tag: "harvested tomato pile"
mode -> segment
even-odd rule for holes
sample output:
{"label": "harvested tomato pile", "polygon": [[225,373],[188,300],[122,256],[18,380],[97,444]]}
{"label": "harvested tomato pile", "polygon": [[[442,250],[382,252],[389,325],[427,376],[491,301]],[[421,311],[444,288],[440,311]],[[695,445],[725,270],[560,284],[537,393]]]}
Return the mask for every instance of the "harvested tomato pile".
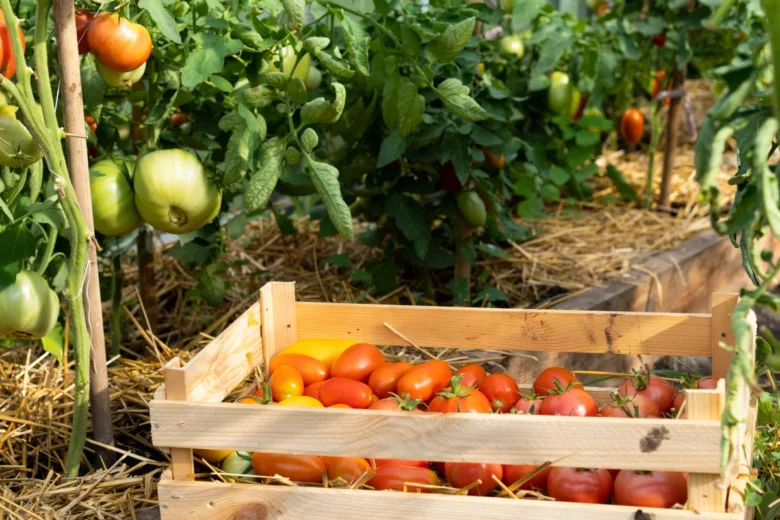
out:
{"label": "harvested tomato pile", "polygon": [[[455,371],[443,360],[433,359],[414,365],[407,362],[387,362],[381,350],[370,344],[328,340],[306,340],[294,344],[271,360],[268,369],[271,378],[253,387],[248,395],[237,400],[241,404],[401,411],[408,413],[491,413],[633,418],[684,417],[684,395],[664,378],[639,372],[623,382],[610,402],[599,404],[571,371],[557,367],[548,368],[538,375],[529,394],[522,396],[518,383],[506,373],[488,374],[480,364],[469,364]],[[196,450],[197,455],[211,464],[221,463],[222,471],[231,475],[276,476],[302,483],[342,482],[354,488],[364,485],[373,489],[425,492],[448,489],[479,496],[510,493],[544,495],[560,501],[594,503],[669,508],[687,501],[687,474],[674,472],[595,469],[526,465],[397,460]],[[688,386],[702,389],[715,388],[717,381],[692,376],[684,382]]]}

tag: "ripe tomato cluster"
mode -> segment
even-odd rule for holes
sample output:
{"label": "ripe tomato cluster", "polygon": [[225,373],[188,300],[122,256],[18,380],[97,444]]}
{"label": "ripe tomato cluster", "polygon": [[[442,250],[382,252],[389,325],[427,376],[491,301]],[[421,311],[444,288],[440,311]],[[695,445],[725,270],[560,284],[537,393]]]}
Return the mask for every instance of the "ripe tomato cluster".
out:
{"label": "ripe tomato cluster", "polygon": [[[260,384],[252,394],[237,401],[242,404],[399,411],[406,413],[488,413],[645,418],[675,415],[683,405],[684,394],[675,392],[674,385],[659,377],[638,372],[624,381],[611,401],[600,406],[572,372],[560,367],[549,367],[537,376],[530,395],[521,396],[518,384],[511,376],[501,373],[488,374],[480,364],[468,364],[454,372],[446,361],[432,359],[415,365],[405,362],[388,362],[380,349],[370,343],[350,344],[342,342],[320,350],[294,347],[275,356],[269,363],[270,380]],[[320,483],[324,478],[352,485],[366,485],[377,490],[404,490],[427,493],[444,484],[481,496],[497,492],[502,485],[513,491],[533,490],[563,501],[668,508],[687,501],[687,475],[682,473],[559,467],[513,464],[440,462],[235,452],[197,452],[211,463],[218,455],[225,459],[223,470],[228,473],[252,473],[263,476],[279,475],[298,482]],[[685,382],[688,387],[714,388],[717,382],[710,377]]]}

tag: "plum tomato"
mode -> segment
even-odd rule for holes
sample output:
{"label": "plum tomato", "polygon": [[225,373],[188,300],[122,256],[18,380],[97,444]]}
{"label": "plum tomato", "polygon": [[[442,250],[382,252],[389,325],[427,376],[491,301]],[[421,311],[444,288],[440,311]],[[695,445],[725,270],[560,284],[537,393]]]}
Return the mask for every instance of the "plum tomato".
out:
{"label": "plum tomato", "polygon": [[432,412],[447,413],[491,413],[491,404],[487,397],[481,392],[471,387],[463,387],[460,383],[462,376],[456,375],[451,378],[451,386],[439,392],[429,403],[429,410]]}
{"label": "plum tomato", "polygon": [[644,134],[644,117],[638,109],[634,108],[630,108],[625,111],[621,119],[621,134],[626,141],[631,144],[636,144],[640,142]]}
{"label": "plum tomato", "polygon": [[369,407],[369,409],[379,410],[402,411],[407,411],[422,412],[419,408],[421,401],[417,400],[412,400],[407,397],[405,399],[395,395],[390,397],[375,400]]}
{"label": "plum tomato", "polygon": [[445,475],[451,486],[455,488],[463,488],[472,485],[478,481],[482,481],[469,489],[467,494],[475,496],[486,496],[500,485],[493,478],[493,476],[500,480],[503,476],[503,469],[500,464],[472,463],[467,463],[449,462],[445,464]]}
{"label": "plum tomato", "polygon": [[340,377],[336,377],[326,380],[318,391],[319,400],[327,407],[337,404],[346,404],[353,408],[363,409],[369,407],[372,403],[373,399],[373,395],[369,386],[362,382],[351,379]]}
{"label": "plum tomato", "polygon": [[331,367],[331,374],[333,378],[338,377],[356,380],[357,381],[366,382],[372,373],[385,362],[382,352],[374,345],[364,343],[360,343],[351,346],[342,352],[335,361]]}
{"label": "plum tomato", "polygon": [[388,398],[392,393],[396,393],[397,385],[402,376],[412,368],[411,364],[407,362],[401,362],[397,363],[385,363],[376,368],[369,377],[368,384],[372,391],[381,398]]}
{"label": "plum tomato", "polygon": [[599,411],[597,404],[593,397],[581,387],[575,386],[560,393],[547,396],[542,403],[540,407],[540,415],[553,415],[590,417],[594,417],[598,415]]}
{"label": "plum tomato", "polygon": [[614,483],[614,496],[616,504],[629,506],[649,508],[670,508],[677,504],[684,505],[687,500],[687,482],[683,473],[655,471],[654,472],[627,470],[621,470],[615,478]]}
{"label": "plum tomato", "polygon": [[276,474],[294,481],[299,482],[319,483],[322,482],[322,474],[326,472],[326,467],[322,457],[310,455],[290,455],[263,453],[257,452],[252,454],[252,467],[257,475],[268,476],[272,476]]}
{"label": "plum tomato", "polygon": [[419,399],[424,402],[429,401],[435,394],[449,385],[452,372],[448,364],[441,360],[436,359],[427,361],[417,365],[403,375],[399,381],[397,387],[397,393],[403,397],[407,395],[412,399]]}
{"label": "plum tomato", "polygon": [[488,399],[494,412],[498,412],[505,413],[510,411],[519,398],[519,389],[515,380],[507,374],[489,374],[480,384],[479,389]]}
{"label": "plum tomato", "polygon": [[[537,470],[538,466],[534,465],[503,465],[503,476],[502,481],[506,486],[510,487],[517,482],[527,477],[528,475]],[[553,468],[548,466],[531,477],[516,489],[529,490],[534,489],[546,491],[548,476]]]}
{"label": "plum tomato", "polygon": [[347,482],[353,482],[362,475],[366,474],[372,470],[366,458],[338,457],[332,457],[324,456],[322,458],[324,462],[329,480],[336,480],[340,478]]}
{"label": "plum tomato", "polygon": [[278,403],[279,406],[304,407],[311,408],[324,408],[323,404],[316,399],[308,396],[300,395],[298,396],[293,396],[283,400]]}
{"label": "plum tomato", "polygon": [[325,381],[321,381],[312,384],[305,387],[303,395],[307,396],[312,397],[319,400],[319,389]]}
{"label": "plum tomato", "polygon": [[270,379],[270,382],[273,400],[279,402],[294,396],[298,396],[303,395],[304,387],[303,379],[300,373],[294,367],[287,365],[282,365],[275,370]]}
{"label": "plum tomato", "polygon": [[384,466],[396,466],[415,467],[428,468],[429,464],[429,461],[418,461],[395,459],[373,459],[374,467],[378,468]]}
{"label": "plum tomato", "polygon": [[462,386],[478,388],[480,383],[487,375],[485,369],[480,364],[472,363],[474,364],[469,364],[462,367],[455,372],[455,375],[461,375],[463,376],[460,382]]}
{"label": "plum tomato", "polygon": [[329,371],[327,366],[312,357],[302,354],[287,354],[283,353],[273,357],[268,365],[269,373],[273,374],[278,367],[285,365],[291,366],[299,372],[303,380],[304,386],[309,386],[315,383],[325,381],[329,376]]}
{"label": "plum tomato", "polygon": [[604,504],[608,503],[612,495],[613,481],[611,474],[607,469],[585,469],[561,467],[554,467],[548,476],[547,487],[548,494],[557,501],[587,503]]}
{"label": "plum tomato", "polygon": [[377,468],[374,476],[368,481],[368,485],[377,490],[396,490],[401,491],[406,490],[410,492],[431,493],[431,489],[414,485],[419,484],[437,486],[441,485],[437,474],[430,469],[419,467],[385,465]]}
{"label": "plum tomato", "polygon": [[578,384],[579,382],[576,376],[566,369],[557,367],[551,367],[544,370],[535,380],[533,384],[533,392],[540,397],[546,397],[553,391],[557,390],[559,385],[563,390],[573,383]]}

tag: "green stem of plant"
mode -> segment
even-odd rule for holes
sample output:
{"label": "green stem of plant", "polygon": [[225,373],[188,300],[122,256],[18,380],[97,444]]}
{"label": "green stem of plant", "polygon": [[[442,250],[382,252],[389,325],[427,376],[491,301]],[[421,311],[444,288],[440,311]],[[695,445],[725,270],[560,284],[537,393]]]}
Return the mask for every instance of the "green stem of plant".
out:
{"label": "green stem of plant", "polygon": [[[762,4],[767,17],[767,21],[766,28],[769,34],[769,44],[771,49],[775,78],[780,72],[780,0],[763,0]],[[776,118],[780,121],[780,90],[776,82],[774,90],[774,102]],[[780,133],[777,138],[780,140]]]}
{"label": "green stem of plant", "polygon": [[[61,143],[59,126],[49,127],[36,108],[30,79],[31,72],[26,63],[19,33],[19,21],[12,8],[10,0],[0,0],[0,6],[5,17],[17,70],[16,74],[21,90],[12,81],[3,79],[0,85],[18,104],[30,132],[41,148],[46,161],[55,178],[55,185],[70,231],[72,248],[70,256],[69,274],[65,291],[69,304],[74,332],[75,386],[73,425],[66,462],[65,474],[69,477],[77,476],[86,439],[89,401],[89,371],[91,348],[83,301],[83,286],[87,270],[88,230],[77,202],[76,194],[70,179]],[[35,56],[34,61],[43,68],[37,71],[39,81],[49,83],[46,37],[48,17],[37,19],[34,48]],[[54,107],[50,89],[43,88],[38,91],[45,99],[41,99],[43,106]],[[41,2],[50,4],[50,0],[41,0]]]}
{"label": "green stem of plant", "polygon": [[58,235],[58,229],[52,225],[50,231],[47,237],[47,243],[42,257],[41,257],[39,265],[36,271],[38,274],[43,275],[47,268],[51,260],[54,248]]}
{"label": "green stem of plant", "polygon": [[[5,201],[9,207],[11,206],[15,200],[26,184],[28,172],[27,168],[25,168],[20,175],[18,180],[9,194],[5,197]],[[12,173],[11,172],[10,168],[4,166],[4,172]],[[8,186],[8,181],[5,175],[3,180]],[[36,199],[32,199],[33,201]]]}
{"label": "green stem of plant", "polygon": [[337,3],[326,0],[318,0],[319,4],[329,7],[342,10],[360,17],[373,25],[386,36],[391,39],[398,48],[403,48],[403,46],[394,34],[381,24],[364,13]]}
{"label": "green stem of plant", "polygon": [[115,356],[120,354],[120,347],[122,339],[120,317],[121,316],[122,300],[123,272],[121,266],[121,256],[118,255],[113,258],[113,274],[111,288],[111,313],[110,317],[111,337],[111,356]]}
{"label": "green stem of plant", "polygon": [[[36,23],[34,46],[34,56],[35,68],[37,76],[38,92],[41,105],[43,109],[44,118],[46,125],[50,130],[59,129],[59,125],[56,114],[51,86],[50,76],[48,68],[47,57],[47,41],[46,34],[48,23]],[[39,0],[36,13],[36,22],[43,20],[48,21],[52,3],[51,0]]]}
{"label": "green stem of plant", "polygon": [[644,198],[642,203],[645,208],[651,205],[653,198],[654,190],[653,186],[654,178],[655,159],[661,133],[660,115],[660,111],[658,102],[654,101],[651,105],[652,120],[651,127],[651,143],[649,149],[647,181]]}

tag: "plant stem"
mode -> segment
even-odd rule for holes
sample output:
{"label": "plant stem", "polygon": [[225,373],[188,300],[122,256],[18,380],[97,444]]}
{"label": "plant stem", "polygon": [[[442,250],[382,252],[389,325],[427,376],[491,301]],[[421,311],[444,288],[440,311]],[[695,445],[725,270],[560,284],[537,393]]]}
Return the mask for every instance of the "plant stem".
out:
{"label": "plant stem", "polygon": [[37,78],[39,98],[43,110],[44,118],[47,128],[52,129],[58,129],[59,127],[55,109],[47,60],[47,43],[46,34],[48,25],[46,22],[42,23],[37,23],[42,20],[48,21],[49,15],[51,8],[51,0],[39,0],[36,13],[36,22],[34,48],[34,59]]}
{"label": "plant stem", "polygon": [[[769,44],[771,49],[773,66],[775,77],[780,73],[780,0],[763,0],[762,3],[767,19],[766,28],[769,34]],[[780,90],[776,82],[774,90],[774,96],[775,116],[780,121]],[[780,133],[777,138],[780,140]]]}
{"label": "plant stem", "polygon": [[111,335],[111,356],[115,356],[120,354],[121,337],[121,327],[120,318],[122,299],[123,273],[121,266],[121,256],[118,255],[113,258],[113,274],[111,288],[111,313],[110,317]]}
{"label": "plant stem", "polygon": [[656,100],[651,105],[652,122],[651,125],[651,143],[649,148],[647,182],[645,190],[645,195],[642,203],[645,208],[649,207],[653,200],[654,189],[653,185],[654,179],[655,158],[661,134],[660,111],[660,106]]}
{"label": "plant stem", "polygon": [[47,238],[46,248],[45,248],[43,256],[41,257],[39,265],[36,271],[38,274],[43,275],[50,262],[58,235],[58,229],[53,225]]}

